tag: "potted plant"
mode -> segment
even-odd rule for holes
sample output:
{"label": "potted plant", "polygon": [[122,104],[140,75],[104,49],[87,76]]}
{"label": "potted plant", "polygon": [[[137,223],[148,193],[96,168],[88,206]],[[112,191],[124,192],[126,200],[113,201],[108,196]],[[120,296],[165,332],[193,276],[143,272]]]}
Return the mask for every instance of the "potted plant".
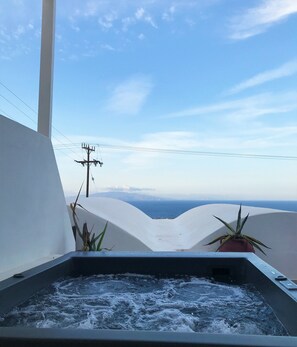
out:
{"label": "potted plant", "polygon": [[255,253],[255,248],[262,252],[265,256],[266,254],[261,247],[270,248],[264,244],[260,241],[250,236],[246,235],[242,233],[243,228],[249,216],[249,214],[243,218],[241,218],[241,204],[240,206],[235,229],[228,223],[216,216],[213,216],[224,224],[227,228],[227,233],[223,235],[218,237],[212,241],[205,245],[210,245],[215,243],[219,241],[220,243],[219,248],[218,246],[217,251],[222,252],[251,252]]}
{"label": "potted plant", "polygon": [[102,245],[105,234],[107,229],[108,223],[107,221],[104,228],[96,237],[94,232],[88,230],[88,227],[86,221],[83,225],[82,232],[79,226],[78,219],[76,212],[76,207],[78,206],[83,209],[87,211],[83,206],[78,203],[79,196],[83,185],[82,185],[76,198],[75,202],[70,204],[70,208],[72,211],[72,217],[74,224],[72,227],[73,232],[75,240],[76,240],[77,235],[80,237],[83,243],[82,251],[94,251],[111,250],[106,248],[102,248]]}

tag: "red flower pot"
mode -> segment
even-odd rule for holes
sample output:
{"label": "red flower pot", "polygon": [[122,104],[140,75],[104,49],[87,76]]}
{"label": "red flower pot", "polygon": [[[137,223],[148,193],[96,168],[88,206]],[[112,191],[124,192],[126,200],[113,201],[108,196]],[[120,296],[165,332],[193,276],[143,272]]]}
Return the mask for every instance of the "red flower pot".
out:
{"label": "red flower pot", "polygon": [[251,252],[255,253],[254,247],[247,241],[244,239],[239,239],[231,239],[226,242],[222,245],[218,251],[221,252]]}

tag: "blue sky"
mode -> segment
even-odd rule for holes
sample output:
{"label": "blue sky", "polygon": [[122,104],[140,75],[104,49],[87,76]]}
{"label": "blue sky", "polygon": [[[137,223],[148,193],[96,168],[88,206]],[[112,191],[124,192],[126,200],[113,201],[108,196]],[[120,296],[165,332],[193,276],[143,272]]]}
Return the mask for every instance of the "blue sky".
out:
{"label": "blue sky", "polygon": [[[185,198],[262,199],[297,199],[297,160],[266,159],[205,155],[199,153],[230,153],[297,157],[297,39],[297,0],[291,0],[108,0],[56,0],[55,68],[53,106],[53,142],[65,194],[75,194],[85,178],[85,169],[77,164],[74,159],[82,160],[85,152],[79,147],[82,142],[101,145],[94,155],[95,159],[103,160],[103,167],[92,168],[91,192],[110,191],[140,192],[157,196]],[[38,97],[41,13],[41,0],[1,0],[0,8],[0,113],[34,129],[37,121]],[[185,154],[177,154],[174,150],[189,151]],[[156,149],[146,152],[140,148]]]}

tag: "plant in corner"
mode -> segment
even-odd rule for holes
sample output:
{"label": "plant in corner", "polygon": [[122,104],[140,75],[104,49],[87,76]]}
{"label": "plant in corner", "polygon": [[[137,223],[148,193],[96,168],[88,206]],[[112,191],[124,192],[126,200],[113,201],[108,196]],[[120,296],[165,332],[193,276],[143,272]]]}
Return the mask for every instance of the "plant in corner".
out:
{"label": "plant in corner", "polygon": [[219,248],[218,246],[217,251],[222,252],[251,252],[255,253],[255,248],[262,252],[265,256],[266,255],[262,248],[263,247],[269,249],[271,248],[267,246],[260,241],[250,236],[246,235],[242,233],[243,228],[249,216],[249,213],[243,218],[241,218],[241,204],[240,206],[237,218],[236,227],[235,229],[228,223],[216,216],[213,216],[217,219],[227,227],[227,233],[223,235],[218,237],[212,241],[205,245],[210,245],[215,243],[219,241],[220,243]]}
{"label": "plant in corner", "polygon": [[83,185],[82,185],[76,198],[75,202],[70,204],[70,209],[72,210],[72,214],[74,225],[73,227],[72,227],[75,239],[76,239],[76,235],[78,234],[81,239],[83,243],[82,251],[94,251],[111,250],[106,248],[102,248],[102,245],[105,234],[107,229],[108,223],[107,221],[105,225],[103,231],[101,231],[96,237],[94,232],[92,232],[93,227],[89,232],[88,227],[86,221],[83,225],[82,232],[80,229],[78,221],[78,217],[76,211],[77,206],[87,211],[82,205],[78,204],[78,200]]}

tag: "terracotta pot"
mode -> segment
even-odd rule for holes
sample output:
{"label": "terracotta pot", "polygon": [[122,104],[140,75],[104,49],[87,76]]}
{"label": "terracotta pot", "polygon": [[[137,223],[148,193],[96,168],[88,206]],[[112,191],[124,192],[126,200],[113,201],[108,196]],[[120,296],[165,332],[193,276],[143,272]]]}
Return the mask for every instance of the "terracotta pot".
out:
{"label": "terracotta pot", "polygon": [[244,239],[230,239],[217,251],[222,252],[251,252],[255,253],[254,247],[248,242]]}

